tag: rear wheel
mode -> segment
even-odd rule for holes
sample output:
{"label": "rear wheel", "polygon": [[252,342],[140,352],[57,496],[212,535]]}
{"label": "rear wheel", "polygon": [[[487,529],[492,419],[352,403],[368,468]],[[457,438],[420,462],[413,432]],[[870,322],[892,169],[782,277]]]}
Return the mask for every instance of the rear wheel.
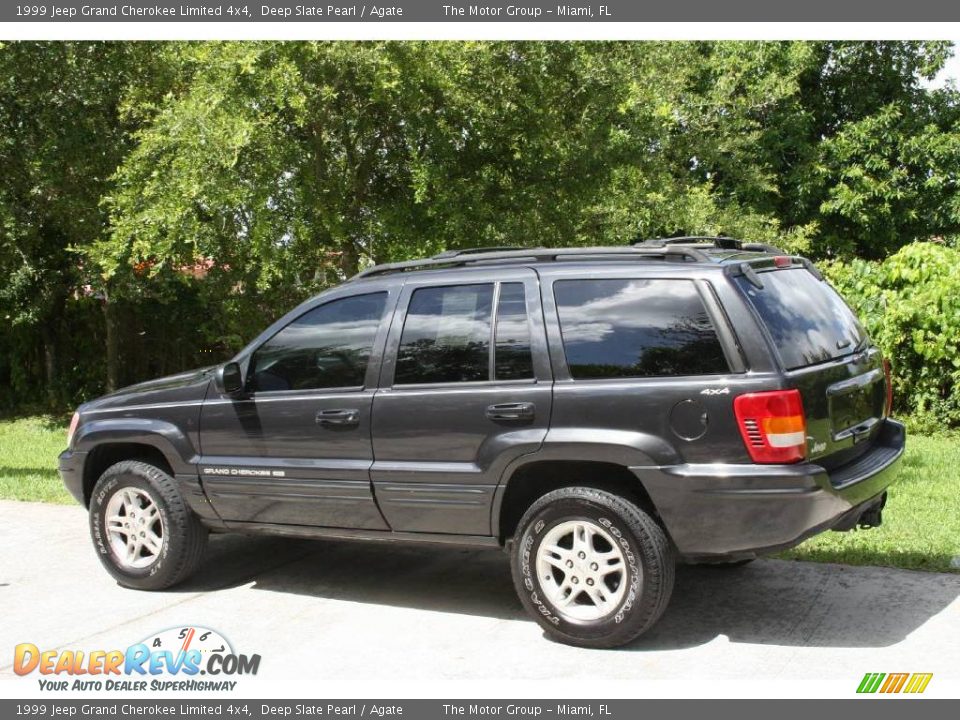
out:
{"label": "rear wheel", "polygon": [[664,531],[655,520],[630,501],[609,492],[586,487],[570,487],[554,491],[537,500],[524,515],[519,524],[511,557],[514,583],[523,604],[552,637],[570,644],[597,648],[614,647],[628,643],[650,628],[663,613],[672,592],[675,567],[674,551]]}
{"label": "rear wheel", "polygon": [[188,577],[198,566],[209,534],[186,504],[173,478],[161,469],[140,461],[123,461],[108,468],[99,479],[92,493],[89,511],[91,536],[102,564],[121,585],[144,590],[159,590],[175,585]]}

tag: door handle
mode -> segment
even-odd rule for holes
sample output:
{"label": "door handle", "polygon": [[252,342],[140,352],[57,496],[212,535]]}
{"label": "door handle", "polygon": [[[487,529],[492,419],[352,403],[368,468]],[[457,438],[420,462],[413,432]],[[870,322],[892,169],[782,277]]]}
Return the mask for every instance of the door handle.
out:
{"label": "door handle", "polygon": [[359,424],[359,410],[355,409],[330,409],[318,411],[316,415],[316,424],[323,426],[335,426],[339,427],[348,426],[355,426]]}
{"label": "door handle", "polygon": [[485,413],[487,419],[498,421],[513,421],[532,420],[535,416],[535,405],[530,402],[518,402],[514,403],[493,404],[487,407]]}

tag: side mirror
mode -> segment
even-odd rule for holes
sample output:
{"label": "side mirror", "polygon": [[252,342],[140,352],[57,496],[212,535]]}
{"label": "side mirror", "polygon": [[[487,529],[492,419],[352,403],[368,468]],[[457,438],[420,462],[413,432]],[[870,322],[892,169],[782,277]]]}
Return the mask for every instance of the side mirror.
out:
{"label": "side mirror", "polygon": [[226,363],[218,368],[215,373],[214,378],[215,387],[219,393],[229,395],[235,395],[241,392],[244,386],[241,368],[237,362],[230,361]]}

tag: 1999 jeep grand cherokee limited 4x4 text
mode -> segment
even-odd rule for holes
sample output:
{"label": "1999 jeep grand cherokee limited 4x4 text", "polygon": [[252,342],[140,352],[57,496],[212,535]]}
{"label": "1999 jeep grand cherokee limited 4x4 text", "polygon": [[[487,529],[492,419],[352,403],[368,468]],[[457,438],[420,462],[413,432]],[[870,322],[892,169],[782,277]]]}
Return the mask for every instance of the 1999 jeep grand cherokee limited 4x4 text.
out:
{"label": "1999 jeep grand cherokee limited 4x4 text", "polygon": [[904,427],[890,418],[890,370],[847,305],[808,261],[724,238],[650,241],[632,247],[448,252],[426,260],[374,267],[286,313],[227,364],[132,386],[81,406],[74,417],[59,469],[70,492],[88,508],[93,543],[105,567],[123,586],[161,590],[185,579],[198,565],[209,531],[504,547],[510,552],[514,584],[525,607],[552,636],[576,645],[607,648],[628,642],[655,624],[672,594],[675,560],[736,564],[796,544],[822,530],[876,525],[905,443]]}

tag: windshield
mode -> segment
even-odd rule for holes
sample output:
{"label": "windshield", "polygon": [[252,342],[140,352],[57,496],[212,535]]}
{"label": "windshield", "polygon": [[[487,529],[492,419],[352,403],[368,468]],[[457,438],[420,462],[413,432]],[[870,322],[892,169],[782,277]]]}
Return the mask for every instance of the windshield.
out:
{"label": "windshield", "polygon": [[831,360],[855,352],[866,343],[866,333],[856,317],[840,296],[828,283],[819,280],[803,267],[759,273],[756,277],[761,280],[763,287],[759,289],[744,276],[736,278],[736,282],[752,303],[770,333],[785,368],[793,369]]}

